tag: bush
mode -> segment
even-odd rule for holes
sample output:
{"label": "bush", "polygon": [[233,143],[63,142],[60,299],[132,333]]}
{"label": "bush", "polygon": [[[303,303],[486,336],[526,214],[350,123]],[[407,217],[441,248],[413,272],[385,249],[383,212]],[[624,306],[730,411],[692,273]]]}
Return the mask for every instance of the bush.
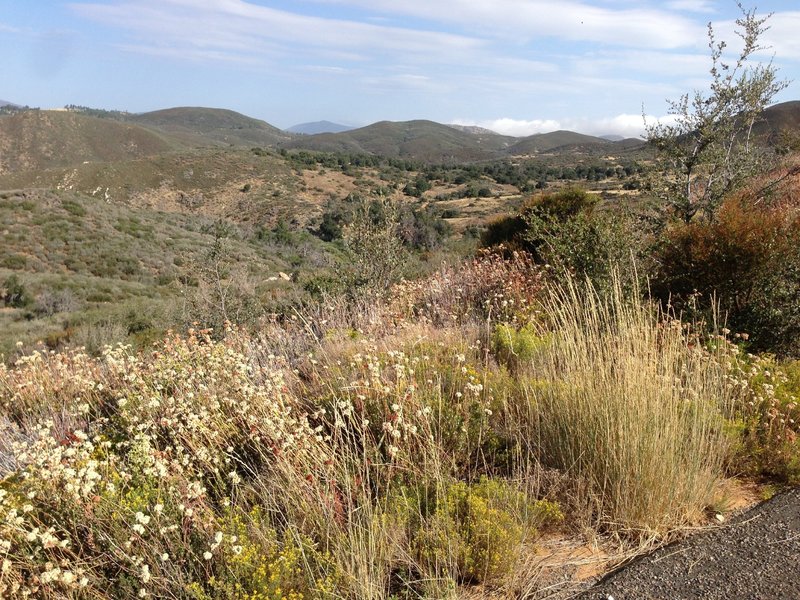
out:
{"label": "bush", "polygon": [[652,292],[663,302],[670,302],[679,310],[692,310],[696,305],[700,315],[710,319],[710,313],[717,307],[725,318],[729,329],[750,334],[752,349],[761,351],[766,350],[783,354],[797,354],[800,350],[800,305],[796,302],[800,294],[800,210],[781,201],[756,205],[754,196],[745,194],[728,200],[722,205],[717,220],[676,224],[666,230],[663,241],[655,251],[656,261],[659,266],[652,283]]}
{"label": "bush", "polygon": [[492,338],[492,345],[496,356],[500,362],[512,368],[516,369],[532,360],[538,351],[547,344],[547,339],[538,335],[530,323],[518,329],[504,322],[495,326]]}
{"label": "bush", "polygon": [[596,197],[579,188],[568,188],[557,192],[537,194],[521,207],[518,214],[498,220],[491,224],[482,238],[484,245],[508,242],[511,248],[523,249],[532,254],[537,263],[550,265],[556,278],[561,280],[566,274],[577,275],[577,280],[588,278],[598,289],[609,286],[612,268],[623,274],[627,284],[631,284],[634,277],[631,266],[633,258],[641,254],[641,241],[631,218],[625,214],[598,209]]}
{"label": "bush", "polygon": [[742,391],[733,426],[739,437],[740,445],[730,467],[736,475],[742,474],[792,485],[800,484],[800,361],[781,363],[772,358],[755,356],[734,348],[735,355],[732,360],[733,372],[733,381]]}
{"label": "bush", "polygon": [[0,298],[2,298],[5,305],[14,308],[23,308],[31,304],[32,300],[17,274],[13,274],[6,278],[0,291]]}
{"label": "bush", "polygon": [[442,485],[405,489],[399,503],[409,528],[411,548],[423,577],[473,583],[498,583],[514,569],[523,543],[532,536],[537,526],[562,519],[558,506],[546,501],[534,501],[504,481],[483,479],[479,483],[470,484],[459,482]]}

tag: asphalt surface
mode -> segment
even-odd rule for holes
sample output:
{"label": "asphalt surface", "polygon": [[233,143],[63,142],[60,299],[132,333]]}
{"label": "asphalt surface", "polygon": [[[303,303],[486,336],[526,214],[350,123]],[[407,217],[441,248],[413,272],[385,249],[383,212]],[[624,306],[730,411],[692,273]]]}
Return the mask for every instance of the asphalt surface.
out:
{"label": "asphalt surface", "polygon": [[662,548],[604,577],[598,584],[576,597],[582,600],[676,600],[705,599],[787,600],[800,599],[800,487],[780,494],[740,515],[728,523]]}

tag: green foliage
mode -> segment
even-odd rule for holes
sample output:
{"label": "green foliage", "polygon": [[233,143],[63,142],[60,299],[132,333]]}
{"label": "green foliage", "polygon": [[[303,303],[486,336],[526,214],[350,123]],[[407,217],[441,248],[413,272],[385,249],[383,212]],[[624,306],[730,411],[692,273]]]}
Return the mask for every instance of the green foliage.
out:
{"label": "green foliage", "polygon": [[537,194],[521,207],[517,215],[501,219],[490,225],[482,238],[483,244],[509,243],[512,249],[521,248],[531,253],[537,263],[549,265],[556,279],[564,280],[565,276],[577,276],[577,280],[586,279],[602,290],[610,284],[612,270],[623,273],[627,285],[635,286],[636,275],[633,271],[632,259],[642,253],[641,231],[637,233],[634,218],[617,210],[600,210],[596,196],[582,189],[571,187],[555,192]]}
{"label": "green foliage", "polygon": [[0,290],[0,295],[5,305],[14,308],[23,308],[31,304],[32,300],[18,275],[12,274],[6,278]]}
{"label": "green foliage", "polygon": [[517,368],[529,362],[535,357],[536,353],[548,343],[548,339],[537,334],[532,324],[528,324],[519,329],[505,323],[500,323],[495,326],[492,336],[492,347],[499,361],[513,368]]}
{"label": "green foliage", "polygon": [[192,598],[199,600],[304,600],[334,598],[340,578],[330,557],[320,553],[310,539],[289,529],[284,532],[281,539],[271,527],[268,518],[258,506],[243,515],[240,511],[232,511],[222,520],[221,527],[223,544],[215,565],[215,574],[204,584],[193,582],[188,589]]}
{"label": "green foliage", "polygon": [[707,94],[697,90],[669,103],[671,115],[675,117],[674,124],[647,124],[647,140],[659,150],[657,172],[653,188],[682,221],[689,223],[698,212],[708,219],[712,219],[724,198],[749,178],[765,170],[769,156],[751,140],[753,126],[774,97],[789,84],[777,79],[777,69],[772,63],[751,65],[747,62],[762,49],[760,41],[767,29],[765,23],[769,17],[757,18],[754,10],[746,10],[739,4],[742,15],[737,21],[736,35],[743,41],[742,47],[734,63],[727,63],[723,55],[728,43],[717,40],[710,23],[708,29],[708,44],[711,51],[711,80]]}
{"label": "green foliage", "polygon": [[409,528],[412,551],[422,573],[429,577],[450,579],[457,582],[473,582],[498,583],[515,568],[523,542],[533,535],[536,527],[561,520],[562,516],[558,506],[548,501],[533,500],[510,484],[500,480],[483,478],[478,483],[468,484],[463,482],[407,488],[396,502]]}
{"label": "green foliage", "polygon": [[362,204],[356,212],[353,222],[346,229],[343,235],[345,247],[349,260],[347,267],[348,271],[346,275],[350,279],[352,290],[360,289],[369,293],[385,294],[392,284],[399,280],[407,259],[407,252],[398,231],[399,221],[396,207],[388,201],[376,201],[366,204]]}
{"label": "green foliage", "polygon": [[733,357],[733,378],[743,391],[731,426],[739,444],[735,457],[731,462],[731,468],[735,472],[770,480],[781,484],[796,485],[800,482],[800,361],[780,362],[768,357],[762,357],[740,352]]}

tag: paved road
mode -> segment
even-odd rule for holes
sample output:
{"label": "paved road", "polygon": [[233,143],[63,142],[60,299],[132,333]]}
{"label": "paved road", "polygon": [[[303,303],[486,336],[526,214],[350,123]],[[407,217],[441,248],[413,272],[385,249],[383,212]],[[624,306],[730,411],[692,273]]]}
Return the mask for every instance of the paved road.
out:
{"label": "paved road", "polygon": [[660,600],[722,599],[729,600],[785,600],[800,599],[800,487],[783,493],[737,517],[727,524],[660,549],[605,577],[595,586],[576,597],[582,600]]}

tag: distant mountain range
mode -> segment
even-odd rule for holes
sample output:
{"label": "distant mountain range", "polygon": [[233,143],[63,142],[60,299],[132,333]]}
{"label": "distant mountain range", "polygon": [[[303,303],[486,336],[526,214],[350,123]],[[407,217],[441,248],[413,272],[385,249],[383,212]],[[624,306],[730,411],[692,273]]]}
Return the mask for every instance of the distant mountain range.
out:
{"label": "distant mountain range", "polygon": [[7,106],[17,107],[18,105],[11,102],[0,99],[0,107]]}
{"label": "distant mountain range", "polygon": [[[97,111],[98,116],[79,110],[54,111],[42,110],[17,112],[0,117],[0,173],[63,167],[84,162],[127,160],[178,150],[207,147],[254,147],[371,154],[432,163],[464,163],[500,159],[506,157],[613,155],[638,152],[646,143],[638,138],[619,139],[615,136],[597,137],[569,131],[558,131],[523,137],[504,136],[480,127],[447,125],[425,120],[398,122],[383,121],[356,129],[303,135],[281,130],[264,121],[252,118],[230,110],[198,107],[179,107],[139,114]],[[765,111],[764,118],[754,129],[755,134],[770,143],[776,142],[780,133],[787,130],[800,132],[800,100],[772,106]],[[306,132],[337,125],[323,121],[306,125]]]}
{"label": "distant mountain range", "polygon": [[288,132],[297,134],[310,135],[325,133],[340,133],[352,130],[354,127],[344,125],[324,120],[323,121],[309,122],[295,125],[285,130]]}

